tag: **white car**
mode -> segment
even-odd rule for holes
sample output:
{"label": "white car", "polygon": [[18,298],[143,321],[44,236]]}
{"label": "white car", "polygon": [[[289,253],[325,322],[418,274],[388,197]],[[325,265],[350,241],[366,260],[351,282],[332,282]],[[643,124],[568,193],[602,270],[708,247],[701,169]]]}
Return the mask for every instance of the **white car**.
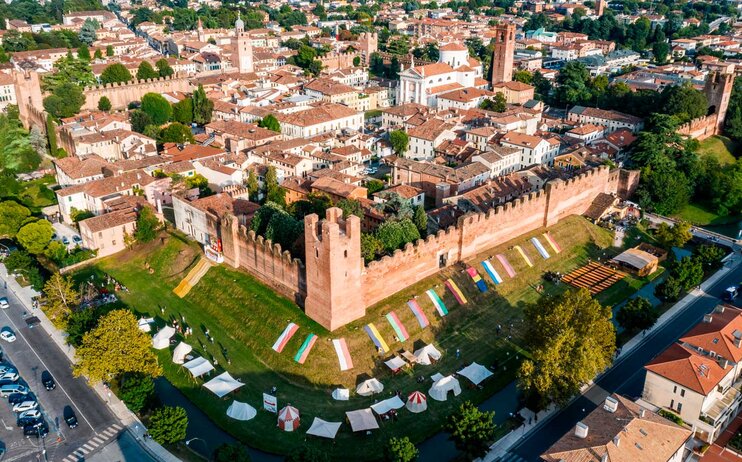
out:
{"label": "white car", "polygon": [[20,413],[38,408],[38,402],[30,400],[28,400],[17,404],[13,406],[13,412]]}
{"label": "white car", "polygon": [[1,297],[0,300],[0,309],[6,309],[10,306],[7,298],[5,297]]}
{"label": "white car", "polygon": [[9,365],[3,364],[4,365],[0,365],[0,374],[4,374],[7,372],[16,372],[16,369]]}
{"label": "white car", "polygon": [[33,419],[37,419],[41,417],[41,412],[37,409],[30,409],[20,413],[18,416],[18,419],[29,418]]}
{"label": "white car", "polygon": [[0,339],[1,339],[7,342],[11,343],[16,341],[16,337],[13,332],[7,330],[5,331],[0,332]]}
{"label": "white car", "polygon": [[19,380],[19,376],[17,372],[13,371],[8,371],[0,375],[0,381],[8,381],[15,382]]}

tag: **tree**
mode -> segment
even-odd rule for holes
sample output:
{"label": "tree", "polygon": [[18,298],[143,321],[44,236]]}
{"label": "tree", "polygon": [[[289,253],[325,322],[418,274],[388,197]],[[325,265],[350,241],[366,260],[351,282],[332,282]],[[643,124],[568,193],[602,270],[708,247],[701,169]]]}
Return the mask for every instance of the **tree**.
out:
{"label": "tree", "polygon": [[173,105],[172,117],[174,121],[178,122],[185,125],[190,125],[193,120],[193,110],[192,101],[190,98],[186,98]]}
{"label": "tree", "polygon": [[14,250],[2,261],[9,273],[14,273],[18,271],[27,271],[36,266],[36,261],[28,252],[21,250]]}
{"label": "tree", "polygon": [[362,219],[364,218],[364,213],[360,201],[355,199],[350,198],[346,199],[342,199],[334,205],[339,208],[343,211],[343,218],[347,219],[350,215],[354,215]]}
{"label": "tree", "polygon": [[246,186],[248,191],[249,199],[255,203],[258,199],[259,189],[259,185],[258,181],[257,176],[252,168],[248,173],[248,177],[246,181]]}
{"label": "tree", "polygon": [[103,58],[103,54],[101,50],[101,49],[97,48],[93,56],[95,60],[102,60]]}
{"label": "tree", "polygon": [[193,121],[201,125],[207,124],[211,121],[214,103],[207,98],[203,85],[199,84],[198,88],[194,91],[192,96],[193,114]]}
{"label": "tree", "polygon": [[384,251],[384,247],[379,239],[375,235],[366,233],[362,233],[361,238],[361,254],[364,259],[364,263],[368,263],[376,259]]}
{"label": "tree", "polygon": [[410,219],[406,218],[399,221],[386,221],[380,225],[376,232],[376,236],[386,252],[391,253],[398,249],[403,248],[406,244],[420,239],[420,234],[414,223]]}
{"label": "tree", "polygon": [[60,86],[64,84],[72,84],[83,87],[98,83],[93,73],[89,62],[81,59],[75,59],[70,51],[67,55],[57,60],[54,64],[54,68],[56,72],[49,73],[44,76],[42,82],[42,90],[52,93]]}
{"label": "tree", "polygon": [[139,133],[143,133],[146,127],[153,124],[152,118],[148,114],[141,110],[134,110],[130,112],[130,121],[132,126],[132,130]]}
{"label": "tree", "polygon": [[160,74],[154,69],[150,63],[146,61],[142,61],[138,67],[136,78],[139,80],[156,79],[160,77]]}
{"label": "tree", "polygon": [[149,420],[148,430],[152,438],[160,444],[170,444],[185,440],[188,421],[188,417],[185,409],[181,407],[164,406],[155,410]]}
{"label": "tree", "polygon": [[129,70],[122,64],[118,63],[114,63],[105,68],[100,77],[101,84],[120,83],[124,83],[133,80],[133,78]]}
{"label": "tree", "polygon": [[174,74],[174,70],[172,68],[169,64],[166,58],[161,58],[154,64],[157,69],[158,73],[160,77],[169,77]]}
{"label": "tree", "polygon": [[101,318],[97,327],[84,335],[82,342],[76,353],[76,363],[73,369],[73,373],[76,377],[87,376],[91,383],[112,379],[116,376],[125,373],[140,373],[152,376],[157,376],[163,373],[151,348],[151,337],[139,329],[136,317],[128,310],[121,309],[112,311]]}
{"label": "tree", "polygon": [[366,186],[369,197],[371,196],[375,193],[380,191],[384,189],[385,184],[381,180],[373,179],[368,181],[367,181],[365,186]]}
{"label": "tree", "polygon": [[23,225],[18,231],[15,238],[22,247],[32,254],[41,254],[51,240],[54,231],[50,222],[46,220],[40,220]]}
{"label": "tree", "polygon": [[97,22],[89,18],[85,20],[85,21],[79,32],[78,36],[79,40],[88,45],[91,45],[97,38],[96,29],[97,31],[98,26]]}
{"label": "tree", "polygon": [[67,324],[68,318],[72,312],[80,303],[80,296],[74,287],[74,283],[69,276],[64,276],[59,273],[54,273],[44,286],[44,292],[46,303],[44,306],[44,311],[54,325],[58,328],[64,330]]}
{"label": "tree", "polygon": [[188,189],[199,188],[199,194],[202,198],[211,194],[212,194],[209,185],[207,178],[200,174],[196,174],[186,178],[185,181],[186,186]]}
{"label": "tree", "polygon": [[160,228],[161,223],[150,207],[144,206],[139,212],[137,219],[137,227],[134,236],[138,242],[143,243],[151,242],[155,239]]}
{"label": "tree", "polygon": [[106,48],[106,56],[109,57],[113,57],[115,53],[112,45],[108,45]]}
{"label": "tree", "polygon": [[465,457],[469,460],[473,460],[477,458],[482,457],[488,452],[489,446],[494,438],[496,427],[493,420],[494,416],[494,412],[482,412],[469,401],[465,401],[460,407],[458,411],[450,416],[445,426],[445,430],[450,434],[450,438],[454,443],[457,449],[463,452]]}
{"label": "tree", "polygon": [[111,110],[112,106],[111,102],[109,98],[105,96],[102,96],[99,100],[98,105],[98,109],[102,111],[107,112]]}
{"label": "tree", "polygon": [[91,57],[89,49],[87,45],[84,44],[79,47],[77,51],[77,55],[78,59],[86,61],[90,61]]}
{"label": "tree", "polygon": [[273,131],[277,133],[281,132],[280,124],[277,118],[273,114],[269,114],[258,122],[258,126]]}
{"label": "tree", "polygon": [[507,103],[503,93],[497,92],[494,97],[495,98],[490,99],[488,98],[483,100],[479,107],[482,109],[500,113],[507,111]]}
{"label": "tree", "polygon": [[424,237],[427,233],[427,215],[422,205],[418,205],[415,209],[414,213],[413,220],[421,236]]}
{"label": "tree", "polygon": [[678,280],[683,290],[687,291],[699,285],[703,280],[704,273],[702,262],[697,258],[686,256],[674,263],[671,271],[671,275]]}
{"label": "tree", "polygon": [[78,113],[85,102],[85,96],[79,86],[73,83],[64,83],[54,89],[53,93],[45,98],[43,102],[44,109],[54,117],[59,119],[73,116]]}
{"label": "tree", "polygon": [[0,236],[12,238],[16,235],[18,231],[31,214],[29,209],[13,201],[4,201],[0,203]]}
{"label": "tree", "polygon": [[353,62],[352,62],[354,67],[360,67],[362,62],[360,57],[358,56],[357,56],[353,58]]}
{"label": "tree", "polygon": [[49,147],[50,152],[53,156],[57,155],[58,148],[56,134],[56,125],[54,121],[54,118],[51,114],[47,113],[46,122],[46,126],[47,136]]}
{"label": "tree", "polygon": [[119,388],[119,397],[127,406],[131,411],[138,414],[149,405],[152,403],[155,397],[155,389],[154,382],[151,376],[139,373],[133,373],[129,374],[123,374]]}
{"label": "tree", "polygon": [[683,123],[707,114],[708,102],[705,95],[688,84],[682,85],[673,85],[669,86],[661,93],[665,101],[661,112],[666,114],[675,116]]}
{"label": "tree", "polygon": [[664,64],[670,51],[670,47],[668,43],[664,42],[655,42],[652,47],[652,51],[656,62],[659,64]]}
{"label": "tree", "polygon": [[590,74],[584,64],[578,61],[569,61],[560,72],[556,80],[558,85],[555,92],[555,102],[558,106],[562,107],[586,103],[592,99],[592,93],[589,86],[590,82]]}
{"label": "tree", "polygon": [[533,358],[524,360],[518,373],[519,386],[532,406],[542,408],[552,401],[562,406],[597,374],[609,365],[615,350],[616,340],[614,327],[611,321],[612,315],[611,309],[603,306],[589,295],[586,289],[568,291],[561,295],[547,298],[539,303],[527,306],[525,310],[526,337]]}
{"label": "tree", "polygon": [[401,130],[394,130],[390,132],[389,137],[394,153],[399,156],[404,156],[404,153],[407,151],[409,143],[409,137],[405,131]]}
{"label": "tree", "polygon": [[267,169],[265,178],[266,196],[266,200],[275,203],[282,207],[285,207],[285,190],[282,189],[278,183],[277,176],[277,172],[274,166],[269,166]]}
{"label": "tree", "polygon": [[286,457],[285,462],[330,462],[330,458],[325,451],[313,446],[306,444],[304,444],[293,451]]}
{"label": "tree", "polygon": [[680,221],[671,226],[664,222],[659,224],[654,236],[660,245],[667,249],[674,247],[682,247],[693,237],[690,224],[686,222]]}
{"label": "tree", "polygon": [[389,462],[412,462],[418,459],[419,452],[415,446],[406,435],[405,437],[393,437],[389,439],[385,448],[385,460]]}
{"label": "tree", "polygon": [[525,70],[518,70],[513,73],[513,80],[516,81],[528,84],[532,84],[533,80],[533,76],[529,71]]}
{"label": "tree", "polygon": [[694,249],[694,258],[698,259],[704,267],[715,267],[720,265],[721,261],[725,255],[725,251],[721,247],[714,245],[702,244]]}
{"label": "tree", "polygon": [[68,250],[66,246],[61,242],[52,239],[44,251],[44,255],[56,263],[61,266],[68,255]]}
{"label": "tree", "polygon": [[250,458],[249,454],[244,446],[238,443],[232,444],[224,443],[215,449],[213,456],[214,462],[250,462]]}
{"label": "tree", "polygon": [[180,144],[188,142],[193,144],[194,140],[193,135],[189,127],[178,122],[173,122],[160,132],[159,142],[164,143],[171,142]]}
{"label": "tree", "polygon": [[151,119],[153,124],[157,125],[161,125],[167,122],[172,117],[172,107],[168,101],[161,95],[156,93],[147,93],[142,97],[141,106],[141,110],[147,114]]}
{"label": "tree", "polygon": [[619,311],[616,316],[617,322],[625,329],[629,331],[639,331],[651,328],[656,322],[659,316],[659,312],[646,298],[640,297],[636,297],[629,300]]}
{"label": "tree", "polygon": [[655,288],[654,294],[663,301],[672,302],[677,301],[682,291],[682,286],[679,280],[672,276],[668,276],[662,283],[658,284]]}

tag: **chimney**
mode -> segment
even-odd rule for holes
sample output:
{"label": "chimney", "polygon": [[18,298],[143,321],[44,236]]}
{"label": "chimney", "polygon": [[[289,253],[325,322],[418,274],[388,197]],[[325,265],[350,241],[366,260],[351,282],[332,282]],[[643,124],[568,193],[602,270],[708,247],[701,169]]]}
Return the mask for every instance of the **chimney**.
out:
{"label": "chimney", "polygon": [[601,462],[608,462],[609,460],[609,455],[607,452],[603,454],[601,458]]}
{"label": "chimney", "polygon": [[712,314],[705,314],[703,318],[703,322],[706,323],[711,323],[713,319],[713,318]]}
{"label": "chimney", "polygon": [[735,330],[733,333],[735,347],[740,348],[742,348],[742,332]]}
{"label": "chimney", "polygon": [[729,365],[729,361],[726,359],[720,356],[718,358],[717,356],[717,361],[720,367],[725,370],[728,366]]}
{"label": "chimney", "polygon": [[613,442],[616,447],[619,447],[620,443],[620,434],[618,434],[613,438]]}
{"label": "chimney", "polygon": [[584,439],[588,436],[589,428],[587,425],[580,421],[576,423],[575,430],[575,435],[576,437]]}
{"label": "chimney", "polygon": [[611,396],[607,396],[605,400],[603,408],[607,411],[611,413],[615,413],[618,407],[618,401],[614,398]]}
{"label": "chimney", "polygon": [[639,415],[640,418],[644,418],[645,416],[646,411],[643,407],[642,409],[641,407]]}
{"label": "chimney", "polygon": [[717,305],[714,310],[714,312],[719,313],[724,313],[725,307],[724,305]]}

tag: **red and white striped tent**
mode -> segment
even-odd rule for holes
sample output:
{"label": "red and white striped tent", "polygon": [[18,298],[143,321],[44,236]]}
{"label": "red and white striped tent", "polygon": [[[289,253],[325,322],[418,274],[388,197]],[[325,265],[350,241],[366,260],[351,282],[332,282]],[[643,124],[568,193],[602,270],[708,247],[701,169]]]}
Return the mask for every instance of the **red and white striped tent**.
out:
{"label": "red and white striped tent", "polygon": [[415,391],[409,395],[407,400],[406,407],[410,412],[417,413],[424,412],[427,408],[427,398],[425,394],[419,391]]}
{"label": "red and white striped tent", "polygon": [[278,414],[278,427],[285,431],[294,431],[299,427],[300,423],[300,415],[298,410],[289,405],[280,410]]}

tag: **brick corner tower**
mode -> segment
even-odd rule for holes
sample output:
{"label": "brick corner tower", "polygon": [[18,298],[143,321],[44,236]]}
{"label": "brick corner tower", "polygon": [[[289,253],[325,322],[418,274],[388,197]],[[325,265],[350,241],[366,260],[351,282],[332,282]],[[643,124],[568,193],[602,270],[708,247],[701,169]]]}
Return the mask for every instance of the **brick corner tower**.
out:
{"label": "brick corner tower", "polygon": [[714,71],[709,74],[705,83],[704,89],[704,93],[707,98],[709,109],[709,114],[716,114],[716,121],[715,134],[721,133],[723,129],[731,95],[733,89],[735,76],[731,73]]}
{"label": "brick corner tower", "polygon": [[508,82],[512,81],[515,44],[515,35],[516,25],[509,23],[502,23],[495,26],[495,35],[493,47],[492,68],[492,85],[504,82]]}
{"label": "brick corner tower", "polygon": [[306,280],[307,294],[305,301],[305,311],[308,316],[331,331],[362,317],[366,314],[361,288],[361,279],[363,268],[363,260],[361,254],[361,223],[359,217],[351,216],[343,221],[341,209],[333,207],[327,210],[325,219],[321,221],[315,213],[305,217]]}

